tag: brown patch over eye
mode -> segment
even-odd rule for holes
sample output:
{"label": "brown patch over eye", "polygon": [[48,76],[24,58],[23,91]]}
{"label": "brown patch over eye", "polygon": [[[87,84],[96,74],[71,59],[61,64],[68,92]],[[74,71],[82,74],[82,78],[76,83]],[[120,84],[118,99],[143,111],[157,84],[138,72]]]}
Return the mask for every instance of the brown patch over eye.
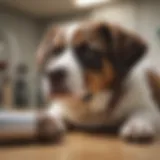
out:
{"label": "brown patch over eye", "polygon": [[56,47],[52,46],[49,48],[48,47],[48,51],[47,49],[45,57],[43,61],[43,66],[52,58],[59,56],[63,51],[65,47],[63,46],[54,46]]}
{"label": "brown patch over eye", "polygon": [[49,28],[42,41],[39,46],[37,53],[37,58],[39,67],[42,68],[43,68],[44,64],[47,62],[50,57],[54,55],[58,55],[61,52],[65,45],[64,34],[62,29],[57,27],[52,27],[50,28]]}
{"label": "brown patch over eye", "polygon": [[52,46],[52,48],[51,52],[53,56],[56,56],[60,54],[63,50],[65,46],[65,43],[64,36],[63,32],[58,33],[60,34],[56,33],[58,34],[54,37],[52,44],[51,48]]}

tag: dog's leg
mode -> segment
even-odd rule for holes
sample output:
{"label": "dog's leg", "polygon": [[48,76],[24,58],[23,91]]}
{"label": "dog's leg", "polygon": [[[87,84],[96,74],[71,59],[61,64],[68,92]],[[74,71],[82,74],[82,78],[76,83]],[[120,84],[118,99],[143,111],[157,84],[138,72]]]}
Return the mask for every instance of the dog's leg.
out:
{"label": "dog's leg", "polygon": [[130,140],[136,141],[143,140],[149,140],[153,139],[158,131],[158,123],[160,120],[159,112],[154,110],[150,110],[146,108],[143,109],[138,111],[137,111],[131,115],[128,119],[120,129],[120,136],[125,139]]}
{"label": "dog's leg", "polygon": [[39,126],[40,133],[39,138],[42,139],[51,139],[56,140],[58,137],[58,139],[64,134],[65,130],[66,130],[65,125],[63,118],[63,108],[60,107],[63,107],[61,103],[54,102],[56,103],[52,103],[49,107],[45,113],[43,112],[40,117],[39,123],[38,127]]}
{"label": "dog's leg", "polygon": [[64,132],[66,129],[65,123],[64,120],[63,107],[64,109],[63,103],[59,102],[55,102],[51,103],[51,104],[48,109],[47,113],[55,120],[55,124],[57,125],[57,129],[60,131]]}

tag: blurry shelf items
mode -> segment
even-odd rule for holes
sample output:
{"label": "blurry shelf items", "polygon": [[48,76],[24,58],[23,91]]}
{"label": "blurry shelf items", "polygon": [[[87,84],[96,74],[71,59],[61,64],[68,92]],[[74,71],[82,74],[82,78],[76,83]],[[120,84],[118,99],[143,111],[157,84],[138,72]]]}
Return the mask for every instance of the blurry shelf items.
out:
{"label": "blurry shelf items", "polygon": [[0,61],[0,102],[1,106],[2,106],[6,108],[7,108],[12,105],[12,94],[11,87],[8,74],[7,72],[8,66],[7,62],[3,61]]}
{"label": "blurry shelf items", "polygon": [[16,73],[16,79],[14,80],[13,91],[13,96],[14,106],[17,108],[23,108],[27,106],[28,106],[29,101],[29,97],[28,86],[27,79],[28,67],[24,64],[19,64],[18,66],[17,64]]}

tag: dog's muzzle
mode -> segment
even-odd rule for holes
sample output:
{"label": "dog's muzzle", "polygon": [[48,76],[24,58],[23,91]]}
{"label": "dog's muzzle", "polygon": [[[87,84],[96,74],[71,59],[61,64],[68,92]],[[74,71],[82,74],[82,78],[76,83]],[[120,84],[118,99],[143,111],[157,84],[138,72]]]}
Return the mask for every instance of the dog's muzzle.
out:
{"label": "dog's muzzle", "polygon": [[51,85],[51,90],[52,94],[64,94],[70,91],[68,89],[66,83],[67,71],[66,73],[65,69],[57,69],[53,71],[51,71],[48,73],[47,74],[48,80],[49,78],[49,82]]}

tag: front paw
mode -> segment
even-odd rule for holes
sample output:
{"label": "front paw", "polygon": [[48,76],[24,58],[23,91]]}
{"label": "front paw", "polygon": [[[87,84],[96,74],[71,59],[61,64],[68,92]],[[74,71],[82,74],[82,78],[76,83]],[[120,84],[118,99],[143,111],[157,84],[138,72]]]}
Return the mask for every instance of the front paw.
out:
{"label": "front paw", "polygon": [[37,134],[38,140],[45,142],[51,142],[55,141],[54,142],[61,139],[65,131],[64,125],[60,121],[60,120],[47,114],[42,114],[41,116],[40,114],[37,125],[38,135]]}
{"label": "front paw", "polygon": [[153,125],[149,122],[142,119],[134,119],[129,121],[125,124],[124,125],[120,130],[120,135],[123,139],[135,142],[147,142],[153,140],[155,136],[155,129]]}

